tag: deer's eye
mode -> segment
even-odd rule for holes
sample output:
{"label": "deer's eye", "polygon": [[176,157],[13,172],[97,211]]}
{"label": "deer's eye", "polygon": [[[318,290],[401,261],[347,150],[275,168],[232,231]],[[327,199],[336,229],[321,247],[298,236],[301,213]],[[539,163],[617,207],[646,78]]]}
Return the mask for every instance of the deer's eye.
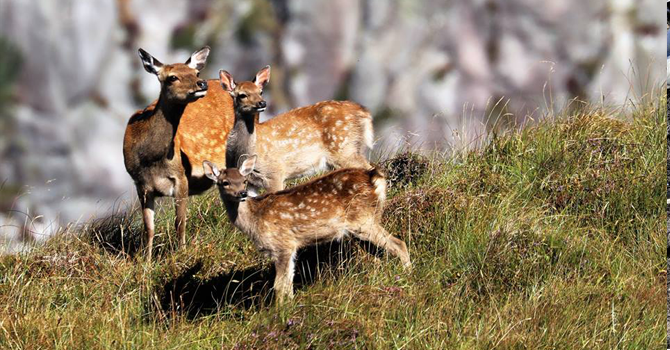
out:
{"label": "deer's eye", "polygon": [[180,79],[178,77],[174,75],[170,75],[169,77],[168,75],[167,81],[171,83],[176,81]]}
{"label": "deer's eye", "polygon": [[224,180],[224,181],[221,182],[221,185],[225,187],[227,187],[231,184],[229,182]]}
{"label": "deer's eye", "polygon": [[247,97],[247,95],[243,93],[239,93],[237,96],[238,99],[243,99]]}

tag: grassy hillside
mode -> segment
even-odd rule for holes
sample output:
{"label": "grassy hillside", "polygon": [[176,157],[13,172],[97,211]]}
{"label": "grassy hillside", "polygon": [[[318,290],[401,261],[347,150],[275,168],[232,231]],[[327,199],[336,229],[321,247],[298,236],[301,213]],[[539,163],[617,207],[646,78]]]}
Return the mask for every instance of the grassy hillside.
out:
{"label": "grassy hillside", "polygon": [[273,269],[244,236],[231,228],[215,192],[194,199],[190,205],[187,248],[178,249],[172,228],[173,214],[168,200],[159,214],[156,260],[153,265],[143,264],[135,253],[141,226],[138,214],[99,222],[81,234],[58,237],[26,254],[0,258],[0,348],[221,348],[401,348],[405,349],[502,348],[620,348],[641,349],[661,346],[665,340],[665,182],[665,97],[639,107],[632,115],[616,118],[597,110],[539,122],[518,132],[497,136],[485,148],[448,159],[406,154],[384,162],[393,181],[384,215],[386,229],[407,241],[415,267],[411,274],[404,273],[398,261],[364,243],[349,239],[300,252],[295,300],[280,308],[270,304]]}

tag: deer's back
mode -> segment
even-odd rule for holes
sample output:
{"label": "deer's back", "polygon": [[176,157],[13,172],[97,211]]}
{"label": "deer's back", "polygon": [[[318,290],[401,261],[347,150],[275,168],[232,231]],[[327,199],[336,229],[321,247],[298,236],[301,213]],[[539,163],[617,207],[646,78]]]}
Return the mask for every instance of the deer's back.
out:
{"label": "deer's back", "polygon": [[375,192],[375,186],[371,179],[371,170],[347,168],[337,170],[308,182],[285,190],[267,194],[251,199],[259,214],[269,219],[277,218],[286,220],[303,221],[316,221],[339,216],[335,213],[344,214],[348,217],[353,218],[364,211],[375,208],[377,204],[377,196]]}
{"label": "deer's back", "polygon": [[223,90],[218,80],[208,80],[209,89],[206,96],[188,105],[180,121],[175,138],[175,148],[182,152],[191,167],[191,177],[203,177],[202,163],[205,159],[225,167],[225,151],[226,141],[234,122],[233,101],[229,94]]}
{"label": "deer's back", "polygon": [[276,116],[262,124],[271,127],[279,133],[279,136],[291,136],[296,132],[300,130],[317,128],[324,129],[330,129],[341,125],[346,122],[354,122],[360,118],[365,118],[369,117],[367,110],[359,104],[351,101],[323,101],[312,105],[294,109]]}
{"label": "deer's back", "polygon": [[366,109],[357,103],[346,101],[325,101],[309,106],[298,108],[279,115],[257,126],[256,150],[265,157],[261,159],[261,165],[269,162],[282,164],[288,172],[287,177],[292,178],[310,169],[319,170],[325,166],[325,161],[331,154],[336,154],[347,147],[353,142],[358,143],[363,137],[363,127],[362,120],[371,118]]}

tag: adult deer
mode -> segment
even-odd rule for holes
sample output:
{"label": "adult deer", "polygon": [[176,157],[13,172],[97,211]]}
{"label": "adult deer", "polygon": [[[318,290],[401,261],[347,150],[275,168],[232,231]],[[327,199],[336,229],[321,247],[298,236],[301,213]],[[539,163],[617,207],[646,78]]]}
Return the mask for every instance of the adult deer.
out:
{"label": "adult deer", "polygon": [[208,82],[199,78],[199,73],[204,67],[211,48],[206,47],[194,53],[185,63],[163,64],[140,48],[139,54],[146,71],[157,76],[162,88],[158,100],[142,111],[137,112],[129,119],[124,138],[123,153],[126,170],[134,180],[142,209],[145,232],[143,241],[147,251],[147,260],[151,260],[154,232],[154,206],[156,197],[167,196],[175,198],[176,219],[175,224],[180,244],[185,244],[185,231],[187,203],[188,196],[201,193],[211,187],[213,182],[203,175],[201,164],[206,158],[222,164],[225,160],[225,143],[234,119],[233,103],[230,95],[222,90],[218,81],[214,80]]}
{"label": "adult deer", "polygon": [[215,164],[205,161],[203,165],[205,174],[216,183],[230,220],[239,229],[250,237],[258,248],[272,259],[275,265],[276,273],[274,285],[276,300],[281,303],[285,297],[291,298],[293,294],[292,285],[296,253],[299,248],[325,241],[342,238],[345,234],[349,233],[363,240],[369,241],[400,258],[404,267],[410,268],[411,264],[406,245],[403,241],[390,235],[380,224],[380,218],[386,194],[386,179],[375,169],[340,169],[301,185],[283,191],[265,194],[258,197],[247,197],[247,178],[252,172],[257,159],[255,155],[246,159],[239,168],[228,168],[220,171]]}
{"label": "adult deer", "polygon": [[247,81],[236,83],[230,73],[224,70],[219,72],[221,85],[234,99],[235,121],[228,140],[226,155],[226,167],[235,168],[241,156],[255,154],[259,156],[254,171],[249,178],[253,188],[264,188],[271,192],[283,189],[285,180],[312,174],[327,167],[338,168],[352,167],[359,168],[370,168],[370,164],[364,155],[366,148],[373,148],[373,129],[371,115],[365,108],[356,103],[348,101],[326,101],[309,106],[295,109],[275,117],[263,123],[259,123],[259,113],[265,110],[266,104],[262,96],[263,89],[270,79],[270,67],[266,66],[256,74],[253,82]]}

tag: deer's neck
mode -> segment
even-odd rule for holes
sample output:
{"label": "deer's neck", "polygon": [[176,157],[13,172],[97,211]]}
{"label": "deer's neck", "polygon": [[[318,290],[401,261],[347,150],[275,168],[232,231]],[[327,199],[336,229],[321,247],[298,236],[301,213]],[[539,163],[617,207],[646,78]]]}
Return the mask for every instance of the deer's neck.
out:
{"label": "deer's neck", "polygon": [[256,238],[256,220],[254,220],[254,210],[251,204],[252,199],[248,199],[243,202],[234,201],[227,198],[222,195],[221,197],[225,206],[229,218],[232,224],[255,240]]}
{"label": "deer's neck", "polygon": [[250,155],[255,154],[256,135],[255,131],[255,127],[257,123],[258,113],[245,114],[236,110],[234,124],[227,141],[226,146],[226,168],[237,167],[240,156],[245,154]]}
{"label": "deer's neck", "polygon": [[148,133],[144,139],[145,141],[142,146],[142,152],[145,158],[152,160],[158,160],[168,158],[172,158],[174,151],[174,139],[179,123],[181,117],[185,109],[186,105],[170,103],[166,102],[163,98],[159,98],[156,106],[155,111],[150,120],[150,128],[148,128]]}

